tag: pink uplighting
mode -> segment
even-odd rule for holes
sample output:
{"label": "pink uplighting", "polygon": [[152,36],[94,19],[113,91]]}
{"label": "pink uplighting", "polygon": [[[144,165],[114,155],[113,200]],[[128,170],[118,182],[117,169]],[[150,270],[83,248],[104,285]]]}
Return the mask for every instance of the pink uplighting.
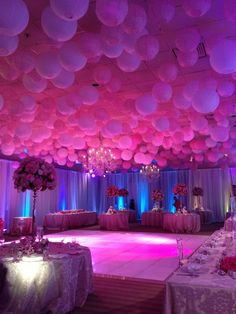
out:
{"label": "pink uplighting", "polygon": [[[60,242],[60,241],[69,242],[75,239],[83,246],[89,247],[91,251],[93,264],[94,272],[100,274],[123,276],[146,279],[161,280],[165,280],[178,266],[178,256],[176,240],[180,235],[170,234],[147,233],[117,232],[110,232],[79,230],[71,230],[47,236],[51,241]],[[208,238],[206,236],[190,235],[184,234],[180,237],[183,239],[184,253],[185,257],[189,256],[195,250]]]}

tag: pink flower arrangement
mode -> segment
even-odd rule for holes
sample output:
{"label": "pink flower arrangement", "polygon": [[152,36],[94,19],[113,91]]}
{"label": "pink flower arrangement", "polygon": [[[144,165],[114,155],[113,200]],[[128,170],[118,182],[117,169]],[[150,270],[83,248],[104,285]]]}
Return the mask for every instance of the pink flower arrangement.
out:
{"label": "pink flower arrangement", "polygon": [[174,186],[173,192],[174,194],[182,196],[186,196],[188,192],[188,188],[187,188],[186,184],[178,183]]}
{"label": "pink flower arrangement", "polygon": [[192,193],[193,191],[193,195],[196,196],[203,196],[203,189],[200,187],[194,187]]}
{"label": "pink flower arrangement", "polygon": [[234,271],[235,273],[236,269],[236,256],[228,256],[224,258],[223,258],[220,265],[220,269],[226,272],[230,271]]}
{"label": "pink flower arrangement", "polygon": [[164,199],[164,195],[161,189],[156,189],[152,191],[151,196],[152,200],[157,201],[162,201]]}
{"label": "pink flower arrangement", "polygon": [[124,197],[129,195],[128,190],[124,188],[120,188],[122,189],[119,189],[119,196],[123,196]]}
{"label": "pink flower arrangement", "polygon": [[118,187],[117,187],[113,185],[113,186],[108,187],[107,190],[107,196],[110,197],[114,197],[119,196],[119,191]]}
{"label": "pink flower arrangement", "polygon": [[43,191],[49,189],[55,189],[56,185],[56,175],[54,167],[50,164],[43,160],[39,158],[33,157],[27,157],[21,161],[20,165],[15,171],[13,177],[14,181],[14,185],[17,190],[23,192],[27,190],[39,191],[39,190]]}

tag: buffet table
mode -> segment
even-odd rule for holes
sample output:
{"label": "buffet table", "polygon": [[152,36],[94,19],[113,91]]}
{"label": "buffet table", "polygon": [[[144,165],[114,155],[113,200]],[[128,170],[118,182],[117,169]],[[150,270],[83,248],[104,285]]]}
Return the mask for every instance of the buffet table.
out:
{"label": "buffet table", "polygon": [[[235,302],[236,296],[236,280],[234,280],[227,274],[223,274],[221,270],[219,270],[219,261],[225,253],[230,251],[229,247],[226,246],[229,239],[227,233],[223,231],[217,231],[195,252],[186,264],[181,267],[166,281],[166,287],[165,314],[199,314],[212,313],[216,314],[229,313],[236,313],[236,306]],[[235,248],[234,246],[233,253]]]}
{"label": "buffet table", "polygon": [[167,231],[170,231],[174,233],[195,233],[200,231],[200,225],[201,227],[200,220],[200,216],[196,214],[170,214],[166,213],[163,218],[163,229]]}
{"label": "buffet table", "polygon": [[62,214],[61,213],[51,214],[45,215],[44,220],[44,228],[50,230],[66,230],[89,225],[93,225],[97,223],[97,216],[96,212],[87,212],[83,211],[85,212],[70,213]]}
{"label": "buffet table", "polygon": [[163,226],[163,220],[164,212],[162,211],[151,211],[147,212],[144,212],[142,215],[141,220],[141,224],[144,226],[158,227],[162,228]]}
{"label": "buffet table", "polygon": [[2,313],[12,313],[16,314],[33,313],[35,314],[48,312],[58,314],[62,314],[67,313],[75,307],[79,307],[83,306],[87,298],[88,294],[92,292],[92,276],[93,272],[92,268],[91,255],[89,249],[85,247],[69,246],[71,244],[55,243],[49,243],[49,256],[48,260],[42,260],[42,256],[24,256],[21,261],[17,262],[12,261],[10,245],[5,245],[0,248],[0,257],[5,266],[8,270],[7,276],[10,299]]}
{"label": "buffet table", "polygon": [[110,230],[128,230],[129,228],[129,226],[128,221],[129,217],[128,213],[117,213],[113,214],[100,214],[99,217],[99,224],[101,229]]}
{"label": "buffet table", "polygon": [[14,217],[12,223],[11,230],[11,234],[14,235],[28,235],[32,233],[32,217]]}
{"label": "buffet table", "polygon": [[195,209],[194,212],[195,213],[201,216],[200,217],[201,224],[208,224],[212,223],[213,219],[213,212],[210,210],[205,210]]}

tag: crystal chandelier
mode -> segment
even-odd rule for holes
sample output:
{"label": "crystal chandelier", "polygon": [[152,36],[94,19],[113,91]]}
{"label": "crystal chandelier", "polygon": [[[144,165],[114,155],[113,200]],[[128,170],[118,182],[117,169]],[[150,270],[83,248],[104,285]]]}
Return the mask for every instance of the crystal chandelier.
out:
{"label": "crystal chandelier", "polygon": [[144,176],[149,180],[153,180],[159,178],[160,174],[160,170],[156,164],[152,163],[153,164],[142,166],[141,170],[140,168],[140,173]]}
{"label": "crystal chandelier", "polygon": [[101,146],[101,147],[94,149],[96,148],[88,149],[87,151],[87,155],[83,155],[83,166],[85,170],[93,176],[97,175],[100,176],[104,175],[111,172],[115,170],[115,159],[111,149],[108,149]]}

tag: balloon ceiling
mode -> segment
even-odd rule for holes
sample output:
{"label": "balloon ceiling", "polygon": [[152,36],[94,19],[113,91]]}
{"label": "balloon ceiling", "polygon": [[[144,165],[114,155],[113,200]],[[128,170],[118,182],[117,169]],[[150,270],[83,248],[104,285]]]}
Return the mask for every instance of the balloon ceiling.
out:
{"label": "balloon ceiling", "polygon": [[98,0],[94,1],[84,0],[0,0],[0,147],[2,154],[8,157],[40,156],[47,161],[70,167],[77,163],[82,163],[93,153],[102,153],[101,158],[113,158],[113,169],[134,169],[153,162],[161,168],[167,167],[182,168],[231,165],[236,163],[236,100],[235,96],[236,64],[236,0]]}

